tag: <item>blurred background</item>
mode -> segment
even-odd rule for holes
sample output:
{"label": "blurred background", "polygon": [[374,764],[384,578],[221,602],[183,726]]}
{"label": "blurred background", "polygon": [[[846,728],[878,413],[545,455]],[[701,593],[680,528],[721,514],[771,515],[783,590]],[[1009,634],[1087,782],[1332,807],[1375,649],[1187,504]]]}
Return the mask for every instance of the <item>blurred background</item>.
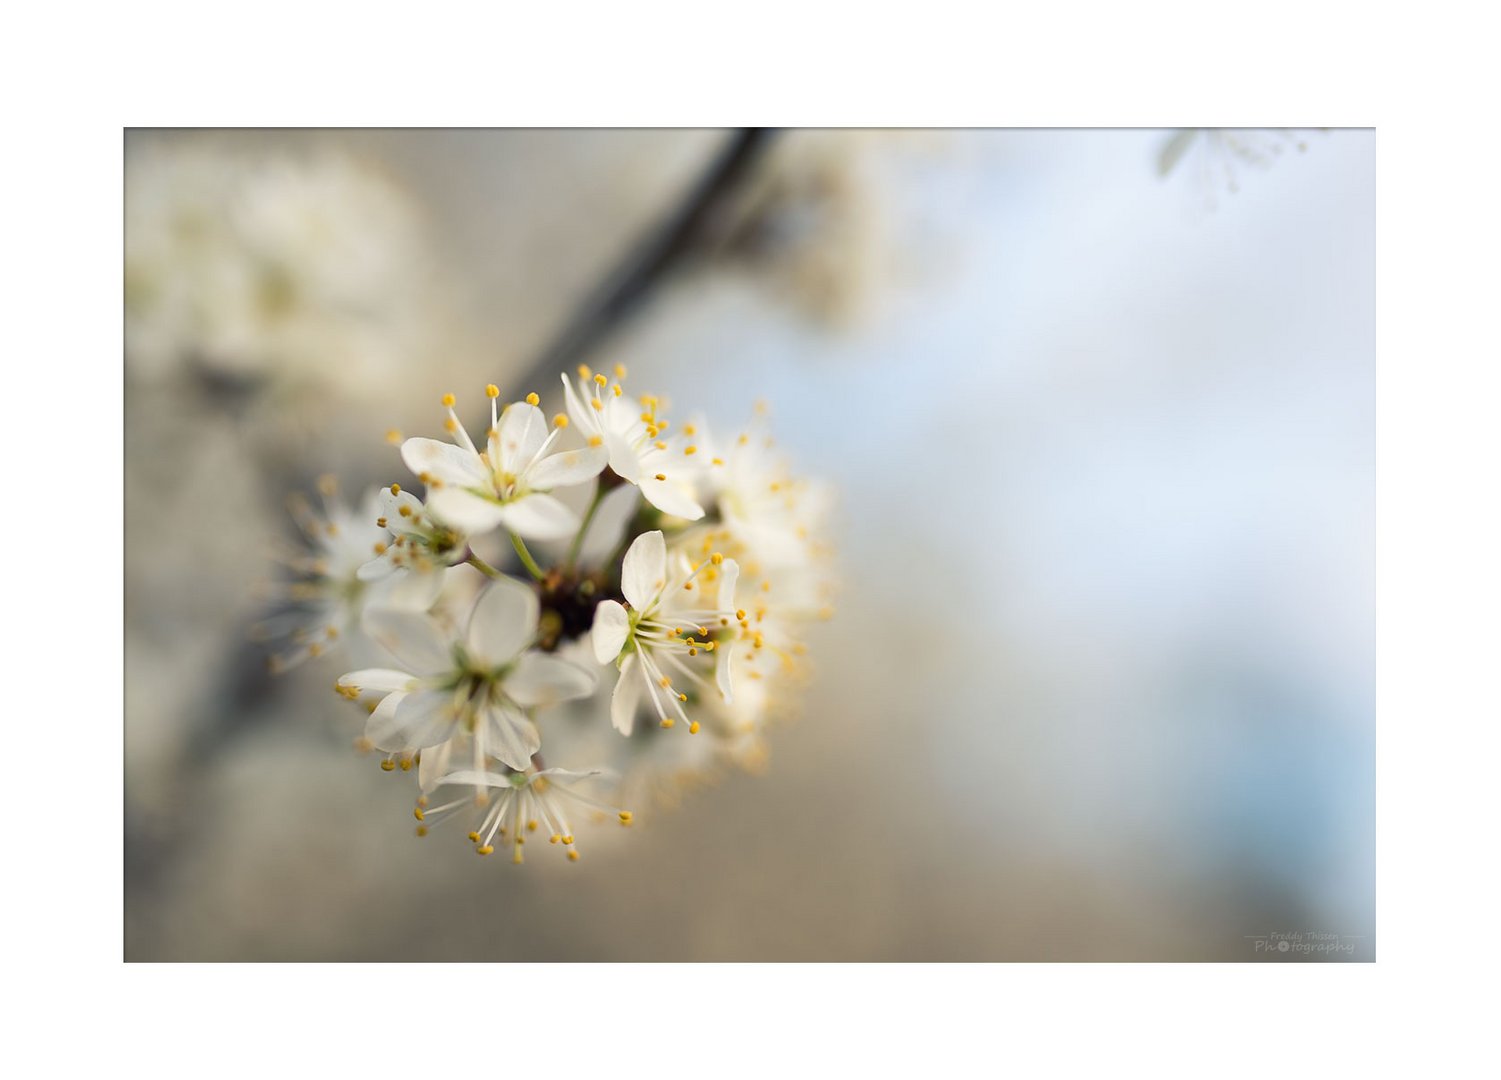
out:
{"label": "blurred background", "polygon": [[[132,960],[1369,960],[1374,958],[1374,133],[1106,131],[302,131],[128,132],[126,139],[126,958]],[[333,472],[350,495],[406,475],[385,433],[440,434],[442,392],[549,390],[577,361],[628,364],[634,380],[730,426],[764,398],[777,438],[801,470],[837,486],[838,613],[816,633],[803,718],[774,730],[760,774],[733,773],[571,863],[473,859],[460,837],[412,837],[410,778],[386,775],[350,747],[360,725],[328,688],[344,668],[330,658],[273,678],[252,635],[277,572],[269,554],[294,536],[285,498]],[[1277,951],[1279,935],[1340,948]]]}

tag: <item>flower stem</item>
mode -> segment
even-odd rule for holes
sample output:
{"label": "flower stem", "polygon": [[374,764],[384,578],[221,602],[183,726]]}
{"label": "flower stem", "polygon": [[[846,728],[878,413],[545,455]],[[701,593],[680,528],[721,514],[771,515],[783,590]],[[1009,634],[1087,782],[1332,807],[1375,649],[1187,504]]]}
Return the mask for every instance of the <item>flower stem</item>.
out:
{"label": "flower stem", "polygon": [[574,567],[585,537],[604,495],[604,485],[600,484],[597,488],[576,535],[571,543],[567,553],[565,564],[565,571],[571,571]]}
{"label": "flower stem", "polygon": [[546,576],[529,551],[521,538],[513,532],[510,535],[512,543],[521,562],[533,577],[541,582]]}
{"label": "flower stem", "polygon": [[471,550],[468,555],[465,561],[467,562],[489,578],[496,579],[502,576],[500,572],[491,566],[476,553]]}

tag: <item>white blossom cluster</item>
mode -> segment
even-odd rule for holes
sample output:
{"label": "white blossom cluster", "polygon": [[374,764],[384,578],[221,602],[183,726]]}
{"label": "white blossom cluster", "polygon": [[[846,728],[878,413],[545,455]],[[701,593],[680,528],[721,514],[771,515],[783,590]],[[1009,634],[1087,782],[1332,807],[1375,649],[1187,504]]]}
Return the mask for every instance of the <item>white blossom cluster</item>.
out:
{"label": "white blossom cluster", "polygon": [[430,348],[441,331],[442,311],[420,211],[404,190],[373,167],[341,153],[326,151],[313,155],[236,153],[210,143],[136,146],[126,159],[125,335],[131,377],[158,384],[191,373],[210,379],[287,388],[335,389],[346,396],[394,375]]}
{"label": "white blossom cluster", "polygon": [[448,440],[392,437],[422,494],[395,483],[370,494],[355,511],[343,505],[328,482],[321,515],[304,503],[295,509],[314,550],[289,559],[295,573],[278,630],[288,644],[272,661],[281,668],[346,647],[356,668],[337,678],[336,691],[368,711],[361,747],[379,752],[382,769],[416,773],[418,835],[447,817],[467,817],[469,841],[482,856],[505,844],[519,864],[526,842],[546,839],[577,860],[575,826],[591,819],[634,820],[629,805],[667,801],[729,764],[758,764],[765,725],[796,700],[809,622],[829,616],[828,492],[789,473],[758,419],[746,431],[718,440],[702,422],[673,425],[659,396],[626,392],[624,367],[616,365],[613,379],[581,366],[576,379],[562,376],[564,410],[548,419],[535,392],[502,407],[499,388],[489,385],[489,426],[477,443],[458,417],[454,395],[444,396]]}

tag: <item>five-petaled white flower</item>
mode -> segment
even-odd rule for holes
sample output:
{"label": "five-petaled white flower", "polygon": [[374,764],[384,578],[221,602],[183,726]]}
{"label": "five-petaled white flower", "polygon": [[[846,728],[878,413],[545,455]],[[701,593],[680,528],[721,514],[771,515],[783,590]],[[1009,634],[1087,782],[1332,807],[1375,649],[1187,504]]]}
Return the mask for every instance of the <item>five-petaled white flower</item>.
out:
{"label": "five-petaled white flower", "polygon": [[491,421],[485,451],[479,451],[453,411],[454,395],[445,395],[443,402],[449,414],[446,424],[456,444],[421,437],[407,439],[400,448],[404,462],[428,485],[427,504],[439,519],[470,534],[481,534],[502,525],[525,539],[552,540],[573,534],[580,525],[576,516],[547,491],[588,481],[604,468],[609,455],[602,444],[548,454],[565,424],[557,423],[551,432],[534,393],[524,402],[511,403],[496,417],[498,390],[493,384],[486,389],[491,403]]}
{"label": "five-petaled white flower", "polygon": [[[498,796],[483,795],[479,804],[485,807],[478,826],[468,834],[480,856],[494,852],[492,841],[498,837],[512,845],[514,864],[523,862],[522,850],[527,836],[544,827],[551,844],[562,844],[572,862],[580,858],[565,803],[570,800],[595,811],[612,813],[622,825],[630,825],[633,814],[572,789],[577,784],[605,774],[598,769],[583,772],[554,768],[505,774],[481,769],[457,772],[443,777],[440,784],[472,786],[484,793],[488,789],[498,789]],[[474,806],[475,798],[467,796],[427,810],[420,799],[416,814],[419,821],[430,822]]]}
{"label": "five-petaled white flower", "polygon": [[704,510],[693,496],[694,480],[698,471],[698,445],[679,437],[665,435],[669,421],[656,415],[658,399],[647,394],[634,402],[623,395],[624,367],[616,366],[617,379],[613,384],[602,374],[589,375],[587,367],[581,367],[577,392],[566,374],[562,375],[568,414],[583,432],[587,432],[591,446],[601,446],[608,451],[608,466],[623,479],[638,486],[648,502],[665,513],[693,521],[703,517]]}
{"label": "five-petaled white flower", "polygon": [[[669,579],[667,554],[663,532],[653,530],[638,537],[625,554],[620,588],[631,610],[611,599],[599,602],[591,631],[592,648],[599,663],[618,662],[619,676],[611,701],[611,720],[616,729],[629,736],[643,692],[648,695],[663,727],[674,726],[673,712],[696,734],[700,724],[690,721],[683,707],[688,695],[675,687],[665,668],[702,687],[706,679],[686,661],[704,652],[715,654],[715,683],[725,701],[731,699],[731,656],[734,643],[747,624],[745,612],[733,608],[738,565],[716,553]],[[711,604],[698,596],[718,577],[717,599]],[[702,571],[707,581],[696,581]]]}
{"label": "five-petaled white flower", "polygon": [[596,683],[592,673],[556,657],[527,649],[537,635],[539,602],[531,588],[509,578],[499,578],[477,600],[462,642],[454,642],[430,616],[384,609],[367,612],[365,631],[403,664],[402,668],[371,668],[347,673],[336,682],[341,693],[353,699],[370,692],[384,695],[367,722],[366,737],[377,748],[391,752],[427,751],[434,764],[423,769],[426,788],[452,749],[451,740],[467,735],[472,736],[475,762],[491,755],[514,769],[525,770],[541,744],[540,732],[526,711],[589,695]]}

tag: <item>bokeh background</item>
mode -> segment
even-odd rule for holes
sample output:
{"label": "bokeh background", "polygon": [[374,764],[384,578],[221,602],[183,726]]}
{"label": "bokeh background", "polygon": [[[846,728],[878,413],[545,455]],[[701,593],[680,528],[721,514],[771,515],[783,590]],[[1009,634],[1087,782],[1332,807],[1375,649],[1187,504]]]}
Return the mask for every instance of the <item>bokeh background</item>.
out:
{"label": "bokeh background", "polygon": [[[724,131],[133,131],[126,134],[126,958],[133,960],[1369,960],[1374,958],[1374,133],[1367,131],[1180,133],[1165,130],[797,131],[772,135],[716,199],[707,223],[616,319],[589,323],[590,297],[682,210],[736,136]],[[271,678],[250,629],[264,614],[271,551],[293,536],[283,500],[331,471],[349,492],[404,476],[385,431],[438,434],[443,391],[552,389],[533,369],[567,327],[593,326],[587,354],[733,426],[762,398],[799,469],[838,486],[838,614],[818,630],[803,718],[773,731],[763,771],[731,775],[572,863],[475,860],[458,837],[412,837],[410,778],[385,775],[350,748],[359,724],[330,691],[337,660]],[[1258,939],[1289,933],[1338,939],[1334,954],[1267,953]]]}

